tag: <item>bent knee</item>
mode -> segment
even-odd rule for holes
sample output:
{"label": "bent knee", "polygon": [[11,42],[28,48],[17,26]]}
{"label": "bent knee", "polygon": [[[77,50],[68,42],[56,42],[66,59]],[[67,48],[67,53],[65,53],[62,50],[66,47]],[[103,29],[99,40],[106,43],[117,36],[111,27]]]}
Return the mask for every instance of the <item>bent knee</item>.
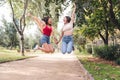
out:
{"label": "bent knee", "polygon": [[65,54],[67,52],[64,50],[62,50],[62,53]]}
{"label": "bent knee", "polygon": [[73,50],[69,50],[66,52],[70,54],[72,51]]}

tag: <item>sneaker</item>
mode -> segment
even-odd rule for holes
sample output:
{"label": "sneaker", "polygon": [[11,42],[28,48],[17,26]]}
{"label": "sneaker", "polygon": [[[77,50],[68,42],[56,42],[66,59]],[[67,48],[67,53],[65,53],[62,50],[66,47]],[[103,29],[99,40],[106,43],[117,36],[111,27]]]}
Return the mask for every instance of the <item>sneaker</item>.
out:
{"label": "sneaker", "polygon": [[34,51],[35,53],[37,49],[38,51],[39,45],[36,45],[34,49]]}

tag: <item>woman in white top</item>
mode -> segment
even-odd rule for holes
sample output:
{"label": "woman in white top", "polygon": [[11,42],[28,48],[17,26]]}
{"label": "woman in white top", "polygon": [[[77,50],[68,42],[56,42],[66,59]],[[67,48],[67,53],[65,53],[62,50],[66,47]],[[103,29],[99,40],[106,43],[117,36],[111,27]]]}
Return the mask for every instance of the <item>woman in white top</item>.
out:
{"label": "woman in white top", "polygon": [[73,25],[75,18],[75,14],[76,6],[75,3],[73,7],[74,7],[72,14],[72,16],[71,17],[67,16],[64,17],[64,25],[61,32],[62,32],[62,33],[58,42],[57,42],[58,44],[61,40],[62,38],[62,43],[61,50],[63,54],[67,53],[71,53],[73,49],[73,35],[72,37],[73,33]]}

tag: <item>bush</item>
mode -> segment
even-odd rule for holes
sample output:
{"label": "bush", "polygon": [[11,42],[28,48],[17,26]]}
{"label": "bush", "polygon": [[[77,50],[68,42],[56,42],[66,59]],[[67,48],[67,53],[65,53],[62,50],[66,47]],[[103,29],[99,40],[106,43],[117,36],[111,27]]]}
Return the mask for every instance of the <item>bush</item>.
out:
{"label": "bush", "polygon": [[92,46],[91,45],[87,45],[86,50],[88,53],[92,54]]}
{"label": "bush", "polygon": [[119,48],[120,50],[120,45],[111,46],[113,45],[109,46],[105,46],[97,47],[94,48],[95,55],[99,56],[101,58],[108,60],[115,60],[119,58],[120,57],[120,53]]}
{"label": "bush", "polygon": [[120,58],[119,58],[115,61],[116,63],[116,64],[120,65]]}
{"label": "bush", "polygon": [[79,46],[76,48],[80,51],[78,52],[82,52],[82,50],[80,46]]}

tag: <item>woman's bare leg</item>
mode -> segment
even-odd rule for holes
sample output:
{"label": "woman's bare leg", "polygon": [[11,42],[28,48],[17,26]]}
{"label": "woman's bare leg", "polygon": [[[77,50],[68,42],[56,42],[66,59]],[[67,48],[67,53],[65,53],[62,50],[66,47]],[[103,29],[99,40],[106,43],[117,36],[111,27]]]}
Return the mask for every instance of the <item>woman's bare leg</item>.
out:
{"label": "woman's bare leg", "polygon": [[38,47],[38,49],[44,52],[49,53],[53,53],[55,51],[52,45],[50,44],[45,43],[41,46],[43,47]]}
{"label": "woman's bare leg", "polygon": [[49,49],[52,54],[55,50],[51,44],[48,44]]}
{"label": "woman's bare leg", "polygon": [[49,53],[50,51],[49,47],[47,43],[44,43],[41,48],[40,46],[38,49],[43,51],[44,52]]}

